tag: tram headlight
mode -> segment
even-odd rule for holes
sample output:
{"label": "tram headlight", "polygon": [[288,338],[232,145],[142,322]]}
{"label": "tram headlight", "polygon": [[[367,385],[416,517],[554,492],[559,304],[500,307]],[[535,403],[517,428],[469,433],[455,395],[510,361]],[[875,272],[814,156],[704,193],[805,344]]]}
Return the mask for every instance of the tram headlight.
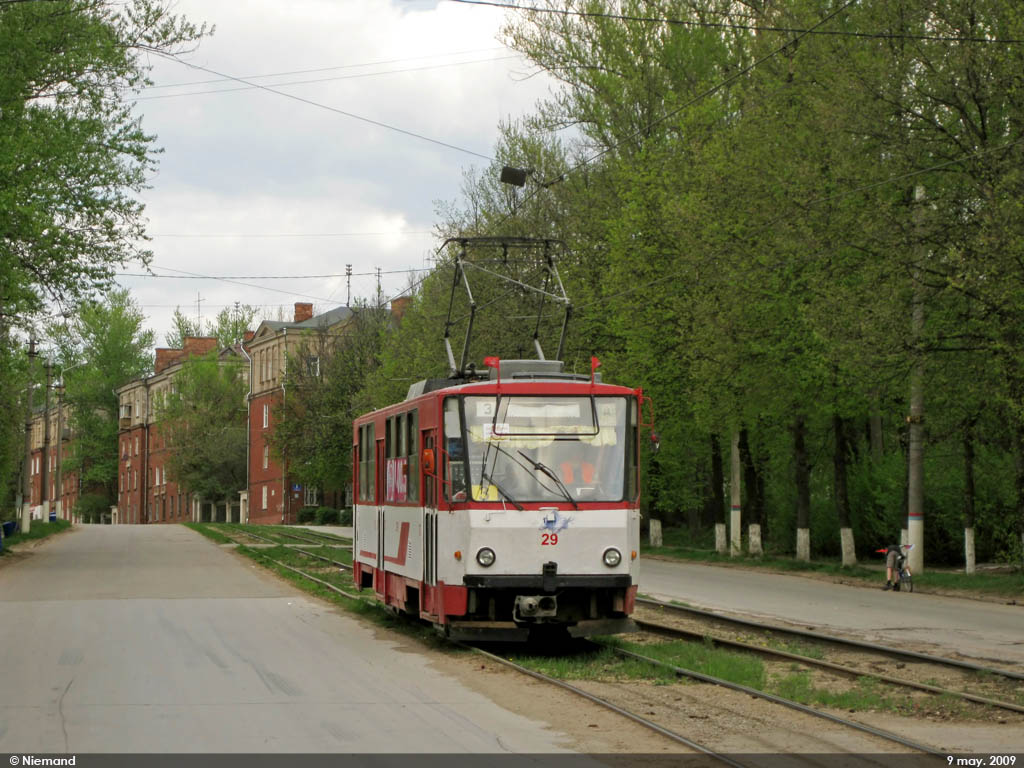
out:
{"label": "tram headlight", "polygon": [[490,567],[495,562],[496,556],[494,551],[488,547],[483,547],[476,553],[476,559],[479,564],[484,567]]}
{"label": "tram headlight", "polygon": [[621,552],[616,548],[610,547],[604,551],[602,558],[603,561],[606,566],[614,568],[620,564],[622,557]]}

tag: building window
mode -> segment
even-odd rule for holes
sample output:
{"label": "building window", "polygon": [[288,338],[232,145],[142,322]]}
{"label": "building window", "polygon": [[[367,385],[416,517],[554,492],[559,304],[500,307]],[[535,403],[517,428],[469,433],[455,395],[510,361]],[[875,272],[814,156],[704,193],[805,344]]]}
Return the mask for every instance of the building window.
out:
{"label": "building window", "polygon": [[132,477],[133,486],[133,490],[137,489],[137,470],[133,470]]}
{"label": "building window", "polygon": [[269,404],[265,403],[263,406],[263,428],[267,428],[269,425]]}
{"label": "building window", "polygon": [[262,488],[262,509],[266,511],[268,504],[268,488],[265,484]]}
{"label": "building window", "polygon": [[139,454],[139,438],[137,435],[135,438],[135,455],[138,456]]}
{"label": "building window", "polygon": [[265,445],[263,449],[263,468],[264,470],[268,469],[269,465],[269,446]]}
{"label": "building window", "polygon": [[304,506],[319,506],[320,501],[319,498],[319,489],[315,487],[306,486],[304,492]]}

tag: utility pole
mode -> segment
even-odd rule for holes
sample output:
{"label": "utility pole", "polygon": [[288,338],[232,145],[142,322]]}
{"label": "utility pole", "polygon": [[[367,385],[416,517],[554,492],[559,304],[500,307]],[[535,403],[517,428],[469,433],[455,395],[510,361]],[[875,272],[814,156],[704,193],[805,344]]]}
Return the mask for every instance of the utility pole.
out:
{"label": "utility pole", "polygon": [[352,266],[351,264],[346,264],[347,295],[346,302],[346,307],[351,307],[351,288]]}
{"label": "utility pole", "polygon": [[53,355],[52,351],[47,355],[44,367],[46,375],[45,404],[43,415],[44,435],[41,475],[41,501],[43,521],[48,523],[50,509],[52,502],[49,484],[49,469],[51,458],[51,435],[50,420]]}
{"label": "utility pole", "polygon": [[63,502],[63,496],[62,457],[64,449],[63,444],[63,406],[64,384],[62,371],[61,379],[54,386],[57,397],[57,451],[55,475],[57,515],[59,519],[64,519],[65,513]]}
{"label": "utility pole", "polygon": [[28,370],[29,376],[27,398],[27,412],[25,426],[25,455],[23,475],[23,485],[21,531],[24,535],[30,532],[32,489],[32,419],[33,393],[31,377],[32,373],[32,362],[36,356],[35,345],[35,339],[30,337],[28,353],[29,363]]}
{"label": "utility pole", "polygon": [[740,436],[739,428],[735,428],[732,435],[731,446],[731,470],[730,493],[731,498],[730,515],[730,556],[735,557],[742,555],[742,530],[741,526],[742,512],[742,503],[741,498],[742,480],[739,444]]}
{"label": "utility pole", "polygon": [[[923,572],[924,508],[923,475],[924,471],[923,442],[924,398],[923,394],[924,376],[924,360],[921,347],[924,324],[924,288],[920,279],[921,265],[916,263],[913,270],[912,321],[912,336],[913,360],[910,376],[910,412],[907,420],[909,428],[908,477],[908,542],[911,546],[908,556],[908,564],[912,572],[919,573]],[[919,236],[922,235],[925,194],[923,186],[916,186],[914,193],[914,210],[915,229]],[[919,260],[924,258],[924,246],[917,247]]]}

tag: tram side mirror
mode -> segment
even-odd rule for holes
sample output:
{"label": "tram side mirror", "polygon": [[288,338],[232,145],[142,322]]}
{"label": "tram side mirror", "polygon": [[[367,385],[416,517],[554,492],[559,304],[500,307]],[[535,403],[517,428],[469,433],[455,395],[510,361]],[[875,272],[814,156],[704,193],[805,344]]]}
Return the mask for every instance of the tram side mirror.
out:
{"label": "tram side mirror", "polygon": [[429,474],[433,474],[435,471],[435,458],[433,449],[423,449],[422,456],[422,461],[421,461],[424,473]]}
{"label": "tram side mirror", "polygon": [[656,454],[660,449],[660,438],[657,434],[652,431],[650,435],[650,447],[652,454]]}

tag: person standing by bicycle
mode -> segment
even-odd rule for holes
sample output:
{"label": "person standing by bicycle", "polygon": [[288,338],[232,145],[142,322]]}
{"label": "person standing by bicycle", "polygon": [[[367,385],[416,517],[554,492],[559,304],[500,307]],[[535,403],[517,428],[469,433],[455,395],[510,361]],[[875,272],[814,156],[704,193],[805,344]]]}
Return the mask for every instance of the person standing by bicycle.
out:
{"label": "person standing by bicycle", "polygon": [[889,544],[886,550],[886,569],[887,581],[883,588],[886,591],[894,589],[898,583],[899,574],[897,572],[897,563],[900,552],[900,545],[896,544]]}

